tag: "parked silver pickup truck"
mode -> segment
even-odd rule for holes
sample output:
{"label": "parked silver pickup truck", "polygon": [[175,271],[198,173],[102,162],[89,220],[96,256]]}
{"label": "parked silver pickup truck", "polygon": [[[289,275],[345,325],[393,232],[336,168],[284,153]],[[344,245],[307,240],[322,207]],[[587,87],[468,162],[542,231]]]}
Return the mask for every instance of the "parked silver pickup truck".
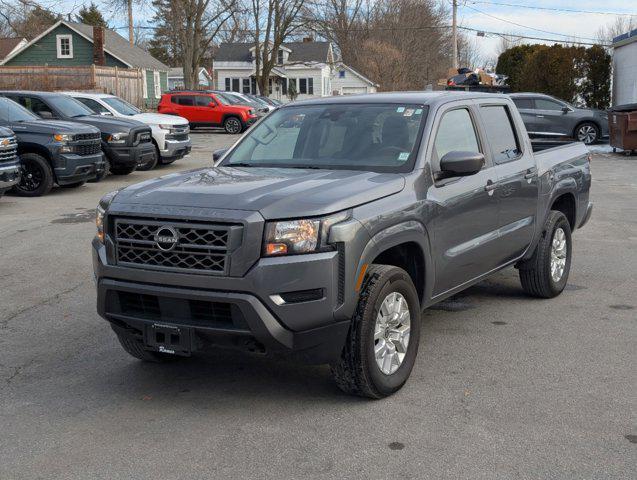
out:
{"label": "parked silver pickup truck", "polygon": [[218,166],[167,175],[107,194],[99,203],[93,253],[98,313],[110,322],[126,352],[149,362],[222,348],[234,348],[260,355],[289,356],[316,363],[330,363],[336,383],[346,392],[376,398],[387,396],[401,388],[411,374],[420,341],[422,310],[511,265],[519,269],[522,288],[532,296],[550,298],[563,292],[571,269],[572,231],[583,226],[591,215],[589,153],[583,144],[576,143],[534,154],[520,115],[509,97],[501,95],[441,92],[381,94],[326,98],[281,106],[247,132],[218,162]]}

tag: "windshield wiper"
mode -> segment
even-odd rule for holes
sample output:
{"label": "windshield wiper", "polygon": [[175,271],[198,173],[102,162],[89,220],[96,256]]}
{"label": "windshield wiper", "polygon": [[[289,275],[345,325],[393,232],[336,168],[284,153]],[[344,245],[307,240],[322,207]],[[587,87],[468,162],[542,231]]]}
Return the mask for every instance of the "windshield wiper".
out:
{"label": "windshield wiper", "polygon": [[244,162],[236,162],[234,163],[230,163],[225,165],[221,165],[219,166],[236,167],[251,167],[255,166],[255,164]]}

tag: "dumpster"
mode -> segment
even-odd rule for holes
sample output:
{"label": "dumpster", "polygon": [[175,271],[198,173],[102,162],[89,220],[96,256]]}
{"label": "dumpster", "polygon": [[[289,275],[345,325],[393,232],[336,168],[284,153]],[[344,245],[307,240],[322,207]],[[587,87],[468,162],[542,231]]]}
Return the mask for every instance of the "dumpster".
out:
{"label": "dumpster", "polygon": [[615,153],[618,148],[629,154],[637,150],[637,104],[630,104],[613,107],[609,110],[608,114],[610,141],[610,145]]}

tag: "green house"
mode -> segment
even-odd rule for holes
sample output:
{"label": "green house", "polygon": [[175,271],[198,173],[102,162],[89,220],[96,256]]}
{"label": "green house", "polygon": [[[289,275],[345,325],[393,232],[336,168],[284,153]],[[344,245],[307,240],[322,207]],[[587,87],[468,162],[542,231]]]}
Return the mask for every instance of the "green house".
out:
{"label": "green house", "polygon": [[129,41],[110,29],[61,20],[15,52],[4,59],[0,64],[4,66],[44,66],[79,67],[102,66],[141,70],[145,80],[143,84],[143,100],[146,108],[154,108],[158,103],[162,93],[168,89],[167,73],[170,68],[139,47],[130,45]]}

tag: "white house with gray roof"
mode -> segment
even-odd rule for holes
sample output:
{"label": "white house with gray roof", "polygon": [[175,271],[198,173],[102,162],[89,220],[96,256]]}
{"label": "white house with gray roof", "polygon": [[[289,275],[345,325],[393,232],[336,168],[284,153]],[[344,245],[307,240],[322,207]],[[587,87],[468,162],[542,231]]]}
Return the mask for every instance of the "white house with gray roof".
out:
{"label": "white house with gray roof", "polygon": [[[341,64],[336,62],[331,44],[327,42],[314,41],[306,38],[305,41],[284,43],[276,53],[277,60],[269,79],[269,91],[265,94],[284,103],[289,100],[287,96],[290,83],[294,82],[299,100],[328,96],[344,92],[334,91],[333,81],[338,70],[334,68]],[[214,66],[217,89],[257,94],[255,74],[256,63],[254,55],[255,47],[253,43],[222,43],[215,58]],[[349,71],[349,75],[356,79],[356,87],[362,82],[375,92],[375,84],[347,67]]]}

